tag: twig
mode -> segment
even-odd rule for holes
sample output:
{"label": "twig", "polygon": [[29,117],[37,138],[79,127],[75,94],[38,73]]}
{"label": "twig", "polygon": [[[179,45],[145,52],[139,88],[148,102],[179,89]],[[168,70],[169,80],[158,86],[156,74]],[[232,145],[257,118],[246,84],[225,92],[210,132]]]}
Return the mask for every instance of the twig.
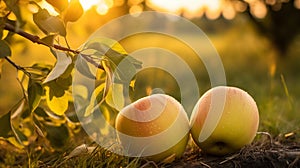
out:
{"label": "twig", "polygon": [[[33,35],[26,32],[20,29],[17,29],[12,25],[8,23],[5,23],[4,28],[5,30],[9,30],[7,31],[13,32],[29,40],[34,43],[40,44],[45,46],[49,46],[47,44],[42,41],[41,40],[39,36]],[[71,52],[75,54],[79,54],[80,53],[79,51],[70,49],[59,45],[53,44],[53,46],[52,47],[59,50]]]}
{"label": "twig", "polygon": [[18,65],[12,61],[9,57],[5,57],[6,60],[13,66],[18,70],[19,70],[23,71],[26,75],[30,77],[32,75],[28,72],[27,72],[25,68]]}
{"label": "twig", "polygon": [[11,60],[7,57],[5,57],[6,60],[18,70],[26,70],[24,68],[18,65]]}
{"label": "twig", "polygon": [[225,160],[219,163],[220,165],[226,163],[226,162],[234,159],[240,155],[240,153],[236,154],[235,154],[231,156],[225,158]]}
{"label": "twig", "polygon": [[158,165],[153,161],[147,161],[145,164],[140,167],[141,168],[145,168],[150,166],[151,165],[152,165],[156,168],[158,168]]}
{"label": "twig", "polygon": [[255,134],[260,135],[265,135],[269,138],[271,146],[273,144],[273,140],[271,134],[267,132],[258,132]]}
{"label": "twig", "polygon": [[[61,46],[56,44],[54,44],[51,46],[50,46],[44,42],[43,42],[39,36],[33,35],[24,31],[20,29],[17,29],[12,25],[8,23],[5,23],[4,28],[4,29],[17,34],[31,41],[31,42],[46,46],[55,48],[55,49],[63,51],[70,52],[75,54],[79,54],[80,52],[81,51],[71,49],[66,47]],[[84,59],[92,64],[96,67],[102,69],[104,69],[101,64],[99,64],[92,59],[90,58],[86,55],[81,55]],[[22,68],[21,67],[17,65],[6,57],[6,60],[10,63],[16,68],[20,70],[22,70]]]}
{"label": "twig", "polygon": [[201,161],[200,160],[200,164],[208,168],[210,168],[212,167],[207,164]]}
{"label": "twig", "polygon": [[80,54],[85,60],[93,65],[98,68],[103,69],[104,69],[102,65],[101,64],[96,62],[91,58],[87,55],[83,54]]}
{"label": "twig", "polygon": [[267,151],[271,153],[276,153],[277,154],[286,156],[291,157],[300,157],[300,151],[289,151],[275,150],[269,150],[271,151]]}
{"label": "twig", "polygon": [[298,156],[298,157],[294,159],[294,161],[290,164],[289,164],[288,168],[290,168],[294,167],[296,163],[300,160],[300,156]]}

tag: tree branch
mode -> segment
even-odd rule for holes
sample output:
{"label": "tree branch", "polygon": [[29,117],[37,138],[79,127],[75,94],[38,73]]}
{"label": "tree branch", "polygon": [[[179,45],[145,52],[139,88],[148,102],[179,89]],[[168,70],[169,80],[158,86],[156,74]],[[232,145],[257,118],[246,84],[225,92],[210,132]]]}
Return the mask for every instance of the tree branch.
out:
{"label": "tree branch", "polygon": [[9,59],[9,57],[5,57],[6,60],[14,67],[18,70],[19,70],[23,71],[26,75],[30,77],[32,75],[28,72],[27,72],[25,68],[18,65],[16,63]]}
{"label": "tree branch", "polygon": [[[8,23],[5,23],[4,28],[4,29],[9,31],[12,32],[13,32],[29,40],[34,43],[40,44],[45,46],[49,46],[47,44],[42,41],[41,40],[39,36],[33,35],[26,32],[20,29],[17,29],[12,25]],[[59,45],[53,44],[54,45],[50,47],[52,47],[59,50],[71,52],[75,54],[79,54],[80,53],[79,51],[70,49]]]}
{"label": "tree branch", "polygon": [[[31,41],[31,42],[46,46],[55,48],[55,49],[68,52],[71,52],[75,54],[79,54],[81,52],[76,50],[75,50],[58,45],[54,44],[51,46],[50,46],[44,42],[43,42],[39,36],[33,35],[24,31],[20,29],[16,29],[15,26],[12,25],[8,23],[6,23],[5,22],[4,29],[17,34]],[[99,64],[92,59],[90,58],[86,55],[82,55],[84,59],[92,64],[98,68],[103,69],[104,69],[101,64]],[[8,58],[4,58],[16,68],[20,70],[21,67],[17,65]]]}

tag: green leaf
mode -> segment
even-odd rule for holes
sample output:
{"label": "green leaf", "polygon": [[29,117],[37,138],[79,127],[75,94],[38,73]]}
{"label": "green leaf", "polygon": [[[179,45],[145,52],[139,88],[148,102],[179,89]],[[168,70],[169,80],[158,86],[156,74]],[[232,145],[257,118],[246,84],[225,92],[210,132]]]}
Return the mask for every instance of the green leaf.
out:
{"label": "green leaf", "polygon": [[60,78],[65,78],[63,79],[70,78],[72,81],[72,77],[71,73],[72,73],[74,69],[74,65],[75,66],[73,62],[70,64],[69,65],[62,75],[60,75]]}
{"label": "green leaf", "polygon": [[84,45],[84,49],[93,49],[103,53],[103,54],[107,52],[110,49],[114,50],[121,54],[125,55],[127,54],[126,50],[122,47],[120,43],[119,43],[115,40],[108,38],[96,38],[89,41]]}
{"label": "green leaf", "polygon": [[31,66],[31,68],[36,69],[37,69],[46,73],[49,73],[51,70],[53,66],[52,66],[48,64],[43,63],[39,62],[41,63],[36,63]]}
{"label": "green leaf", "polygon": [[48,117],[48,116],[44,109],[40,107],[38,107],[34,110],[34,114],[35,114],[40,117],[44,118]]}
{"label": "green leaf", "polygon": [[43,83],[46,83],[53,80],[58,78],[60,76],[67,70],[68,66],[72,63],[72,59],[65,53],[60,51],[56,51],[57,62],[56,62],[55,66],[51,72],[49,74]]}
{"label": "green leaf", "polygon": [[[17,103],[10,112],[9,112],[1,117],[0,118],[0,137],[4,138],[8,141],[10,142],[17,147],[22,148],[24,144],[28,142],[28,139],[25,134],[16,127],[15,126],[13,123],[13,119],[16,119],[18,115],[22,112],[24,105],[24,99],[23,99]],[[17,120],[17,125],[19,125],[19,123]]]}
{"label": "green leaf", "polygon": [[101,61],[105,63],[103,63],[102,64],[104,69],[106,73],[106,77],[104,90],[103,97],[104,98],[107,96],[109,89],[112,83],[113,73],[111,69],[111,67],[106,64],[107,61],[103,60],[105,61]]}
{"label": "green leaf", "polygon": [[119,111],[124,107],[125,103],[123,92],[123,85],[121,84],[113,83],[111,87],[108,92],[108,94],[106,98],[106,103],[110,106],[114,108]]}
{"label": "green leaf", "polygon": [[70,95],[67,95],[65,92],[62,96],[58,97],[51,95],[50,87],[46,86],[45,88],[46,92],[46,100],[47,104],[51,111],[58,115],[62,115],[67,111],[68,107],[69,99],[70,99]]}
{"label": "green leaf", "polygon": [[62,124],[59,126],[54,126],[45,124],[44,127],[47,133],[46,137],[50,142],[52,146],[56,148],[60,148],[66,145],[67,141],[69,138],[70,137],[68,129],[66,126],[67,125]]}
{"label": "green leaf", "polygon": [[52,81],[46,84],[48,85],[45,85],[49,87],[49,98],[51,101],[53,97],[60,97],[64,95],[65,93],[66,88],[65,87],[61,87],[59,84],[58,85],[56,81]]}
{"label": "green leaf", "polygon": [[76,84],[72,85],[72,93],[74,100],[75,102],[76,100],[76,112],[78,117],[83,117],[86,110],[86,108],[90,103],[91,101],[89,99],[89,92],[87,87],[83,85],[79,84]]}
{"label": "green leaf", "polygon": [[72,76],[70,75],[66,78],[59,77],[56,81],[55,81],[57,85],[60,85],[58,86],[65,90],[68,90],[69,88],[72,84]]}
{"label": "green leaf", "polygon": [[21,25],[23,24],[23,22],[20,8],[19,1],[20,0],[7,0],[3,1],[5,2],[7,7],[13,12],[17,19],[18,23],[19,26],[18,27]]}
{"label": "green leaf", "polygon": [[37,13],[33,14],[33,20],[36,25],[46,34],[53,33],[57,33],[62,36],[66,36],[66,30],[65,26],[63,22],[59,17],[55,16],[51,16],[47,10],[45,9],[40,9]]}
{"label": "green leaf", "polygon": [[29,143],[27,142],[28,140],[28,139],[25,134],[18,129],[13,126],[11,126],[13,132],[16,139],[18,143],[24,145],[24,143]]}
{"label": "green leaf", "polygon": [[53,46],[54,40],[56,36],[57,35],[49,35],[47,36],[42,38],[41,41],[48,46],[51,47]]}
{"label": "green leaf", "polygon": [[44,134],[43,130],[42,129],[37,123],[39,123],[39,121],[35,118],[34,117],[33,122],[35,130],[38,134],[40,136],[44,138],[46,137]]}
{"label": "green leaf", "polygon": [[129,60],[129,62],[130,62],[134,65],[136,69],[138,69],[142,68],[142,62],[136,59],[129,55],[125,58]]}
{"label": "green leaf", "polygon": [[51,71],[53,67],[53,66],[41,63],[37,63],[31,66],[32,67],[27,67],[26,69],[31,75],[31,79],[34,79],[39,81],[44,80]]}
{"label": "green leaf", "polygon": [[104,91],[105,85],[104,83],[100,85],[93,91],[93,92],[90,99],[90,103],[87,107],[84,114],[85,117],[90,115],[91,114],[95,111],[94,108],[98,106],[97,105],[102,103],[104,100]]}
{"label": "green leaf", "polygon": [[11,122],[11,111],[0,118],[0,127],[1,125],[0,133],[0,137],[4,138],[8,140],[10,138],[14,137],[17,141],[18,144],[12,143],[15,145],[19,147],[20,147],[20,144],[22,145],[23,145],[23,142],[28,140],[26,136],[20,131],[18,129],[14,128]]}
{"label": "green leaf", "polygon": [[11,112],[8,112],[8,113],[0,117],[0,137],[7,138],[11,136],[9,135],[12,131],[11,126],[11,121],[10,116],[11,118]]}
{"label": "green leaf", "polygon": [[129,58],[130,58],[130,56],[126,56],[116,67],[113,66],[116,66],[113,64],[111,64],[112,67],[114,67],[114,72],[116,78],[115,82],[124,83],[130,83],[130,82],[135,75],[137,71],[136,72],[136,68]]}
{"label": "green leaf", "polygon": [[84,58],[82,58],[81,54],[79,54],[77,60],[76,59],[76,64],[75,66],[79,73],[80,73],[86,77],[90,78],[91,79],[95,79],[95,77],[92,73],[90,69],[88,64]]}
{"label": "green leaf", "polygon": [[106,121],[107,123],[102,123],[99,124],[99,127],[101,135],[105,135],[104,136],[109,134],[109,129],[110,125],[108,124],[107,124],[108,122],[109,124],[113,117],[112,115],[113,111],[112,113],[113,110],[110,107],[105,104],[101,106],[100,109],[100,110]]}
{"label": "green leaf", "polygon": [[[87,51],[91,50],[94,52],[91,52],[91,56],[94,56],[99,57],[97,58],[101,60],[102,67],[103,66],[106,73],[112,77],[114,76],[115,77],[114,82],[123,83],[129,83],[136,73],[136,69],[138,69],[142,67],[142,62],[139,61],[132,57],[128,55],[127,54],[124,48],[116,41],[111,39],[105,38],[98,38],[96,39],[91,40],[85,44],[83,48],[84,50],[82,51],[89,50]],[[110,79],[113,80],[112,78]]]}
{"label": "green leaf", "polygon": [[38,83],[33,83],[29,86],[28,91],[28,99],[29,107],[31,112],[35,110],[38,106],[40,102],[41,98],[43,94],[43,87]]}
{"label": "green leaf", "polygon": [[43,128],[41,123],[38,118],[40,118],[40,117],[44,119],[44,118],[48,117],[48,116],[44,110],[45,109],[43,109],[39,107],[34,111],[33,120],[34,127],[35,129],[39,136],[40,135],[41,137],[45,137],[45,133],[44,135],[45,130]]}
{"label": "green leaf", "polygon": [[74,96],[79,96],[83,98],[83,99],[87,99],[88,97],[89,92],[88,94],[88,88],[86,86],[82,85],[73,85],[73,88],[72,86]]}
{"label": "green leaf", "polygon": [[10,47],[6,41],[2,40],[0,40],[0,58],[4,58],[8,56],[11,56],[11,51]]}
{"label": "green leaf", "polygon": [[70,75],[66,78],[64,78],[60,77],[55,80],[53,80],[49,82],[44,85],[45,86],[49,87],[49,97],[51,101],[53,97],[57,97],[58,98],[63,96],[67,93],[65,92],[69,90],[71,85],[72,85],[72,76]]}

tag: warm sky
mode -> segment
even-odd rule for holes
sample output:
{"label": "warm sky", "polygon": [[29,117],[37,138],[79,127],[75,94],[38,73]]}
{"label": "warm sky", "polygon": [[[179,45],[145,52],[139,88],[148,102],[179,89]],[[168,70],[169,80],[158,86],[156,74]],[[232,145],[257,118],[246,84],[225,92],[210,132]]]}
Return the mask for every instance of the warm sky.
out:
{"label": "warm sky", "polygon": [[[186,11],[188,11],[187,15],[199,15],[199,10],[205,8],[212,11],[217,11],[220,9],[221,3],[220,5],[220,0],[146,0],[147,5],[148,5],[152,7],[171,12],[176,13],[180,12],[182,9]],[[87,10],[93,6],[96,6],[99,14],[105,14],[109,8],[113,6],[116,2],[120,4],[124,3],[126,1],[122,0],[116,0],[118,1],[109,0],[80,0],[81,3],[84,9]],[[139,10],[139,6],[133,4],[138,4],[142,1],[140,0],[129,0],[128,4],[129,3],[132,4],[132,8],[134,8],[138,11]]]}
{"label": "warm sky", "polygon": [[[143,11],[143,5],[141,5],[141,2],[145,1],[148,6],[155,9],[162,11],[178,14],[183,12],[184,16],[188,18],[201,17],[205,13],[206,17],[210,19],[215,19],[222,15],[227,19],[234,19],[236,12],[243,12],[247,7],[244,2],[238,1],[230,1],[233,3],[229,3],[223,0],[126,0],[128,1],[122,0],[79,0],[83,6],[84,10],[88,10],[92,7],[96,7],[97,12],[102,15],[105,15],[111,7],[123,5],[124,3],[128,3],[131,7],[128,13],[134,13]],[[250,5],[251,9],[251,13],[258,18],[264,18],[267,12],[266,4],[259,0],[244,0]],[[275,0],[269,0],[265,2],[271,5],[277,1]],[[296,4],[300,9],[300,0],[295,0]],[[47,3],[44,4],[47,5]]]}

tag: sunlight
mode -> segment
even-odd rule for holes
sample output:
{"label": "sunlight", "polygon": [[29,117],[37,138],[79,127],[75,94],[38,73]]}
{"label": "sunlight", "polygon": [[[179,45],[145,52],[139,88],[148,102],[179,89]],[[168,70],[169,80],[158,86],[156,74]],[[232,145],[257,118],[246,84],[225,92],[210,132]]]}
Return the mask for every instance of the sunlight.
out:
{"label": "sunlight", "polygon": [[103,0],[80,0],[80,2],[82,6],[85,11],[89,10],[91,7],[96,6],[97,6],[103,2]]}
{"label": "sunlight", "polygon": [[[42,1],[38,3],[39,5],[48,10],[49,13],[54,16],[58,15],[58,13],[50,4],[45,1]],[[34,13],[38,12],[39,9],[34,5],[30,4],[29,4],[28,8],[30,8],[28,9]]]}
{"label": "sunlight", "polygon": [[98,14],[103,15],[104,15],[108,12],[109,8],[111,8],[114,4],[113,0],[80,0],[80,2],[82,5],[85,11],[86,11],[93,7],[96,7],[96,10]]}
{"label": "sunlight", "polygon": [[[110,8],[114,5],[114,1],[112,0],[79,0],[85,12],[93,7],[95,7],[98,14],[103,15],[104,15],[108,12],[109,8]],[[58,15],[57,11],[48,3],[46,1],[42,1],[38,3],[38,4],[49,11],[49,13],[55,16]],[[32,12],[37,12],[37,10],[39,10],[32,5],[29,7]],[[120,1],[119,3],[121,3]]]}
{"label": "sunlight", "polygon": [[[264,18],[267,14],[267,5],[274,5],[275,0],[267,0],[266,3],[262,2],[259,0],[254,0],[234,1],[230,2],[226,0],[126,0],[79,0],[85,12],[93,7],[99,15],[106,15],[110,9],[110,8],[124,5],[125,2],[129,7],[128,14],[137,14],[143,11],[145,7],[144,1],[150,8],[158,11],[169,12],[174,14],[181,15],[190,19],[197,17],[201,17],[204,15],[209,19],[213,20],[218,18],[222,16],[226,19],[230,20],[234,18],[237,12],[244,12],[247,8],[246,1],[250,7],[250,11],[252,15],[258,18]],[[42,7],[47,8],[51,15],[58,15],[57,11],[49,4],[45,1],[40,1],[39,3]],[[300,0],[294,0],[294,6],[300,9]],[[29,9],[34,12],[38,10],[32,4]]]}
{"label": "sunlight", "polygon": [[213,12],[214,16],[216,12],[217,13],[220,13],[221,0],[200,0],[202,1],[196,0],[176,0],[178,1],[170,0],[149,0],[148,4],[152,7],[157,8],[159,8],[168,12],[171,12],[175,13],[182,12],[182,10],[186,11],[189,15],[196,15],[200,13],[203,13],[203,9],[204,10],[210,11],[211,16]]}

